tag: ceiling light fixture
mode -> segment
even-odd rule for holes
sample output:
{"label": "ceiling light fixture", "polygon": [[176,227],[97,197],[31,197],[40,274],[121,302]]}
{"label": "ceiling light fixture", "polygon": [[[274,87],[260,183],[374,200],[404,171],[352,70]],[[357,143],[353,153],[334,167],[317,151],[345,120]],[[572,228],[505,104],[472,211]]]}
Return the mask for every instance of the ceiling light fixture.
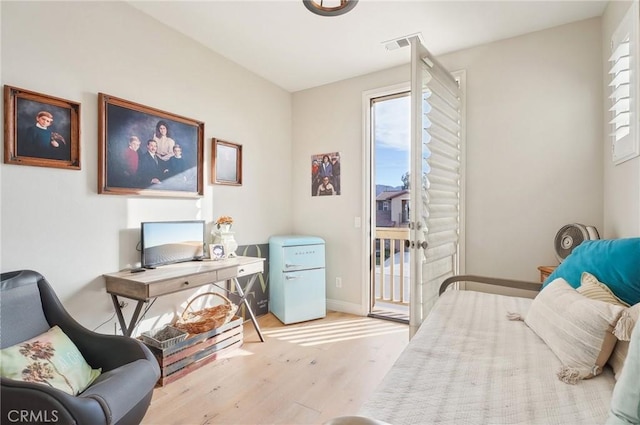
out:
{"label": "ceiling light fixture", "polygon": [[358,1],[359,0],[302,0],[305,7],[313,13],[322,16],[338,16],[346,13],[355,7]]}

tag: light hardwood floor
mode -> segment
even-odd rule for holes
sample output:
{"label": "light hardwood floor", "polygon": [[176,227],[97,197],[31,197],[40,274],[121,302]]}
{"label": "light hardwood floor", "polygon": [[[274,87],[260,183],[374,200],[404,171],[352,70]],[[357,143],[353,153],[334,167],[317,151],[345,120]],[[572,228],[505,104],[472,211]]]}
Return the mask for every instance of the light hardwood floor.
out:
{"label": "light hardwood floor", "polygon": [[384,376],[408,342],[408,326],[398,323],[328,311],[327,318],[285,326],[270,313],[258,319],[266,341],[261,343],[250,321],[244,324],[244,345],[229,353],[227,357],[215,361],[163,387],[155,389],[151,405],[142,425],[246,424],[320,424],[334,417],[356,414],[360,406]]}

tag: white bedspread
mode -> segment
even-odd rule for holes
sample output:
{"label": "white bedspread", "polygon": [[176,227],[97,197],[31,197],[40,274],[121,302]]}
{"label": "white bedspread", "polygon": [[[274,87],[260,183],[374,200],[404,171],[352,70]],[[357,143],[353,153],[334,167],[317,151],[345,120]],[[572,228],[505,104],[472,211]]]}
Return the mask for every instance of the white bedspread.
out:
{"label": "white bedspread", "polygon": [[555,375],[561,363],[540,338],[521,321],[508,321],[506,312],[519,312],[524,318],[532,300],[470,291],[449,290],[441,296],[434,308],[381,384],[363,406],[359,414],[398,425],[407,424],[528,424],[572,424],[579,425],[602,424],[606,419],[615,380],[609,368],[593,379],[580,381],[577,385],[564,384]]}

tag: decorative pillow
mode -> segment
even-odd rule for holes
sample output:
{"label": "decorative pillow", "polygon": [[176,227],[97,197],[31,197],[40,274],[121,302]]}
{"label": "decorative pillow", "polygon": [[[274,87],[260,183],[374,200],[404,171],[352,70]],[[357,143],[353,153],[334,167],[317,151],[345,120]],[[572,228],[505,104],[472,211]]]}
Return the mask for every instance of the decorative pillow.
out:
{"label": "decorative pillow", "polygon": [[640,238],[628,238],[624,239],[584,241],[574,249],[571,253],[544,282],[543,288],[557,278],[562,277],[574,288],[579,287],[582,272],[587,271],[594,275],[599,281],[604,282],[618,298],[630,305],[640,302],[640,242]]}
{"label": "decorative pillow", "polygon": [[604,284],[597,280],[597,278],[588,272],[583,272],[581,276],[581,284],[577,289],[578,292],[587,297],[593,299],[611,303],[625,307],[629,307],[629,305],[617,298],[609,288]]}
{"label": "decorative pillow", "polygon": [[45,384],[58,389],[72,395],[76,395],[86,389],[101,373],[101,369],[92,369],[87,363],[75,345],[58,326],[54,326],[48,331],[27,341],[0,350],[0,376],[21,381]]}
{"label": "decorative pillow", "polygon": [[559,379],[566,383],[575,384],[580,379],[588,379],[601,373],[616,343],[616,338],[612,332],[624,308],[613,304],[590,299],[580,294],[563,279],[559,278],[543,288],[533,301],[524,322],[541,338],[560,360],[563,365],[558,372]]}
{"label": "decorative pillow", "polygon": [[612,396],[609,415],[605,425],[640,424],[640,385],[638,385],[638,378],[640,375],[640,326],[636,326],[631,338],[629,349],[629,353],[626,359],[624,368],[614,388]]}
{"label": "decorative pillow", "polygon": [[[626,357],[627,357],[629,348],[629,342],[627,341],[618,340],[610,357],[608,363],[612,368],[614,372],[616,380],[620,379]],[[640,302],[626,310],[635,325],[640,321]]]}

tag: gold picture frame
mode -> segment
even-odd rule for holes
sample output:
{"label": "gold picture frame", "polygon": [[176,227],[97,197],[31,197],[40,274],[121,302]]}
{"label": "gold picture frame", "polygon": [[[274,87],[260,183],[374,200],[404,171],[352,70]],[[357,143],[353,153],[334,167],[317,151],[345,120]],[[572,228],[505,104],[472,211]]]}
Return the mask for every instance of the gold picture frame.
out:
{"label": "gold picture frame", "polygon": [[213,138],[211,171],[212,181],[213,184],[242,186],[242,145]]}
{"label": "gold picture frame", "polygon": [[99,162],[98,167],[98,193],[103,194],[180,197],[200,197],[204,195],[203,172],[204,123],[199,121],[108,95],[99,92],[98,101],[99,116],[98,125]]}
{"label": "gold picture frame", "polygon": [[4,85],[4,163],[9,164],[23,165],[80,170],[80,103],[11,86]]}

